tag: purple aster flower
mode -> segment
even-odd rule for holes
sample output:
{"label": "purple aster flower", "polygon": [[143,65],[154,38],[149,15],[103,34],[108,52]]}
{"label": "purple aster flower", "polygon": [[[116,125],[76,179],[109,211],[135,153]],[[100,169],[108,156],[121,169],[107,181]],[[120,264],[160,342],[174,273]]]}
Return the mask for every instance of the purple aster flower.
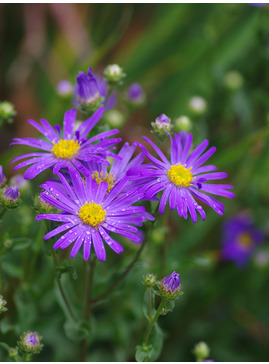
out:
{"label": "purple aster flower", "polygon": [[[89,171],[91,171],[92,178],[96,180],[99,185],[102,180],[108,183],[108,191],[110,191],[116,183],[126,176],[126,174],[130,168],[134,168],[141,165],[144,159],[144,155],[142,152],[131,160],[137,144],[137,142],[130,146],[128,142],[126,142],[117,155],[119,158],[114,160],[110,169],[108,170],[108,165],[92,162],[86,163],[86,166]],[[137,187],[138,186],[131,181],[126,184],[126,185],[123,191],[124,192],[133,187]]]}
{"label": "purple aster flower", "polygon": [[99,108],[91,117],[79,125],[75,131],[76,109],[71,109],[65,113],[62,133],[59,124],[53,128],[45,119],[40,120],[42,126],[32,120],[27,121],[38,130],[46,137],[48,142],[41,139],[27,138],[15,138],[11,144],[21,144],[35,147],[44,150],[45,152],[38,152],[21,155],[13,160],[12,163],[21,159],[30,158],[18,164],[13,170],[32,164],[26,171],[24,175],[24,179],[32,179],[47,168],[53,167],[53,173],[57,173],[60,169],[73,165],[83,173],[87,174],[87,171],[81,162],[90,161],[109,164],[106,159],[107,156],[113,157],[114,155],[109,149],[114,149],[113,145],[121,141],[121,138],[115,138],[109,139],[107,138],[119,132],[116,129],[98,134],[87,140],[86,137],[103,115],[104,108]]}
{"label": "purple aster flower", "polygon": [[19,194],[19,190],[17,186],[11,186],[7,188],[3,191],[3,198],[7,201],[15,201],[19,198],[20,192]]}
{"label": "purple aster flower", "polygon": [[254,252],[257,246],[263,242],[264,238],[263,233],[256,228],[250,216],[242,214],[228,220],[223,226],[223,240],[222,255],[224,259],[229,260],[233,260],[239,266],[241,266],[248,262],[249,259]]}
{"label": "purple aster flower", "polygon": [[141,85],[137,83],[133,83],[129,88],[127,91],[126,96],[127,99],[130,103],[135,104],[141,104],[145,99],[145,95],[143,89]]}
{"label": "purple aster flower", "polygon": [[4,175],[3,168],[0,164],[0,186],[2,186],[5,182],[6,179]]}
{"label": "purple aster flower", "polygon": [[64,194],[61,187],[59,190],[54,184],[47,183],[48,188],[45,192],[41,193],[42,198],[49,203],[62,211],[62,214],[41,214],[36,217],[36,220],[45,219],[62,222],[60,226],[51,231],[44,236],[45,240],[50,238],[67,230],[55,243],[53,249],[64,249],[74,243],[70,254],[71,258],[74,258],[81,247],[83,247],[83,254],[85,261],[89,258],[92,244],[93,245],[97,258],[103,262],[106,258],[106,254],[104,242],[119,255],[123,250],[122,246],[110,236],[111,232],[127,237],[137,243],[141,243],[144,235],[133,225],[142,226],[143,221],[147,219],[154,220],[152,216],[146,212],[144,207],[132,205],[143,197],[143,193],[140,193],[138,188],[119,196],[128,181],[127,177],[120,180],[108,193],[108,186],[107,182],[103,181],[99,184],[90,176],[86,176],[84,181],[76,170],[71,167],[70,174],[72,185],[69,184],[67,180],[62,174],[58,173],[60,179],[65,190]]}
{"label": "purple aster flower", "polygon": [[174,271],[172,274],[164,278],[163,279],[161,282],[162,286],[165,290],[170,292],[173,293],[180,287],[180,275]]}
{"label": "purple aster flower", "polygon": [[57,86],[57,91],[60,96],[67,97],[72,96],[74,91],[74,87],[70,82],[66,80],[63,80],[59,82]]}
{"label": "purple aster flower", "polygon": [[233,186],[224,184],[210,184],[206,181],[222,179],[228,176],[223,172],[208,173],[218,169],[213,165],[203,165],[213,154],[216,148],[212,147],[205,153],[203,153],[208,145],[208,140],[205,140],[190,153],[192,142],[192,134],[183,133],[174,134],[174,139],[170,134],[171,144],[171,161],[169,161],[158,147],[146,137],[144,138],[153,148],[160,158],[160,160],[151,155],[143,145],[140,146],[145,155],[149,158],[152,164],[144,165],[128,171],[128,175],[133,179],[144,183],[145,198],[149,199],[155,196],[161,191],[163,191],[160,201],[159,213],[163,214],[169,198],[169,205],[171,210],[177,209],[178,214],[186,219],[189,211],[191,218],[194,223],[198,220],[196,211],[200,214],[203,220],[207,217],[203,208],[198,204],[197,199],[210,206],[219,214],[222,215],[224,211],[224,207],[222,203],[206,193],[234,198],[234,194],[227,190],[233,188]]}
{"label": "purple aster flower", "polygon": [[[106,98],[108,94],[108,85],[106,81],[102,78],[93,74],[91,67],[90,66],[87,73],[80,71],[77,80],[77,84],[75,88],[75,93],[76,99],[73,103],[83,106],[89,106],[93,107],[97,105],[103,105]],[[107,101],[106,105],[106,109],[110,109],[114,107],[116,103],[117,99],[116,93],[114,91]]]}

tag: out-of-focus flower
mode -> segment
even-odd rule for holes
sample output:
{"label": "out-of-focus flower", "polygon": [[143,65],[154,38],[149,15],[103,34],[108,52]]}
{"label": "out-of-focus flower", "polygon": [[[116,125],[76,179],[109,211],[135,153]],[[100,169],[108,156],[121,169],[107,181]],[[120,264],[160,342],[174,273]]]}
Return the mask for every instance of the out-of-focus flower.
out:
{"label": "out-of-focus flower", "polygon": [[224,77],[224,83],[226,87],[230,90],[236,90],[241,88],[244,82],[243,76],[237,71],[233,70],[228,72],[227,72]]}
{"label": "out-of-focus flower", "polygon": [[209,355],[210,354],[210,350],[208,346],[205,342],[199,342],[199,343],[195,345],[193,352],[198,361],[212,361],[210,360],[205,360]]}
{"label": "out-of-focus flower", "polygon": [[20,191],[24,191],[28,189],[29,187],[29,181],[24,178],[23,175],[15,175],[10,179],[10,183],[13,185],[16,185],[18,187]]}
{"label": "out-of-focus flower", "polygon": [[11,123],[12,123],[13,119],[13,118],[16,114],[16,112],[13,104],[7,101],[2,101],[4,102],[0,102],[0,127],[4,122]]}
{"label": "out-of-focus flower", "polygon": [[60,96],[64,98],[69,98],[73,96],[74,92],[74,87],[69,81],[65,80],[61,80],[58,84],[57,87],[57,91],[59,95]]}
{"label": "out-of-focus flower", "polygon": [[0,190],[0,204],[4,207],[8,209],[12,209],[16,207],[21,203],[20,194],[19,190],[17,186],[9,186],[11,187],[2,188],[4,189]]}
{"label": "out-of-focus flower", "polygon": [[115,138],[109,139],[107,138],[119,132],[116,129],[98,134],[87,140],[86,138],[88,134],[93,128],[103,115],[104,108],[100,108],[88,119],[81,124],[75,131],[74,127],[76,118],[76,108],[66,112],[64,117],[63,134],[59,125],[53,127],[44,119],[40,120],[42,126],[32,120],[27,121],[38,130],[46,137],[48,141],[43,141],[42,139],[26,138],[15,138],[11,144],[21,144],[39,148],[46,152],[38,152],[25,154],[15,158],[12,162],[27,158],[29,159],[18,164],[14,170],[33,164],[26,171],[24,175],[24,179],[32,179],[48,168],[53,167],[53,173],[57,173],[62,168],[66,168],[72,165],[83,173],[88,172],[81,162],[90,161],[101,163],[109,164],[106,159],[107,156],[113,157],[115,155],[110,151],[116,143],[121,142],[121,138]]}
{"label": "out-of-focus flower", "polygon": [[226,184],[209,184],[208,181],[226,178],[227,174],[223,172],[207,173],[218,170],[214,165],[208,165],[202,166],[213,154],[217,148],[213,147],[203,154],[208,145],[208,140],[205,140],[190,153],[192,142],[192,135],[182,132],[174,135],[174,139],[170,134],[171,144],[171,163],[162,152],[152,141],[145,137],[144,138],[153,148],[158,155],[160,160],[151,155],[143,145],[139,144],[143,152],[150,160],[153,164],[139,166],[135,168],[131,168],[127,173],[133,180],[137,180],[140,184],[144,184],[142,191],[144,191],[146,200],[157,196],[160,191],[164,191],[160,200],[159,213],[163,215],[168,199],[171,211],[177,208],[178,215],[187,219],[189,210],[191,218],[194,223],[197,221],[197,216],[196,211],[200,214],[203,220],[207,217],[202,206],[197,203],[196,198],[213,208],[218,214],[222,215],[224,211],[224,207],[222,203],[206,193],[233,198],[234,194],[228,190],[234,187]]}
{"label": "out-of-focus flower", "polygon": [[7,309],[5,306],[7,303],[7,301],[3,299],[3,297],[4,296],[0,295],[0,313],[2,313],[8,310]]}
{"label": "out-of-focus flower", "polygon": [[27,331],[21,336],[19,342],[18,340],[18,345],[21,350],[26,353],[31,354],[39,354],[42,349],[44,345],[42,343],[41,345],[42,336],[41,336],[36,332]]}
{"label": "out-of-focus flower", "polygon": [[175,130],[178,132],[185,130],[183,131],[189,132],[192,128],[192,123],[189,117],[185,116],[181,116],[177,118],[174,123],[175,125]]}
{"label": "out-of-focus flower", "polygon": [[229,219],[223,226],[223,236],[222,257],[227,260],[232,260],[239,266],[241,266],[248,262],[249,259],[254,252],[257,246],[263,242],[264,236],[262,232],[256,228],[251,218],[246,215],[242,214]]}
{"label": "out-of-focus flower", "polygon": [[4,185],[6,181],[6,177],[4,175],[3,168],[0,164],[0,187]]}
{"label": "out-of-focus flower", "polygon": [[204,98],[203,98],[199,96],[195,96],[191,98],[189,102],[189,107],[193,114],[200,115],[204,114],[207,108],[207,104]]}
{"label": "out-of-focus flower", "polygon": [[109,83],[114,85],[120,83],[123,79],[125,76],[125,75],[122,68],[117,64],[112,64],[114,65],[109,65],[105,68],[104,72],[105,80]]}
{"label": "out-of-focus flower", "polygon": [[126,96],[127,102],[133,106],[141,106],[145,101],[145,94],[143,89],[141,85],[137,83],[133,83],[128,89],[126,93]]}
{"label": "out-of-focus flower", "polygon": [[104,119],[109,126],[113,128],[120,128],[124,125],[125,119],[124,114],[121,112],[117,110],[108,110],[104,115]]}
{"label": "out-of-focus flower", "polygon": [[[93,74],[91,67],[90,66],[87,73],[80,71],[77,79],[77,83],[75,87],[75,105],[81,106],[82,110],[86,112],[98,109],[102,105],[107,106],[106,109],[110,109],[115,106],[117,99],[117,94],[114,92],[107,100],[106,99],[108,95],[108,85],[106,81],[102,78]],[[106,105],[104,105],[105,101],[106,100]]]}
{"label": "out-of-focus flower", "polygon": [[108,183],[102,180],[99,185],[96,180],[91,178],[91,176],[86,176],[84,181],[76,170],[72,168],[69,170],[72,186],[67,181],[64,176],[58,173],[62,186],[58,189],[55,184],[46,183],[47,190],[40,194],[42,198],[49,203],[63,211],[59,214],[42,214],[37,216],[35,220],[44,219],[61,222],[63,224],[51,231],[44,236],[45,240],[50,238],[67,230],[54,244],[53,249],[65,249],[73,243],[74,243],[70,254],[71,258],[75,257],[81,247],[83,247],[83,255],[85,260],[89,259],[90,255],[91,247],[93,245],[97,258],[101,261],[106,260],[106,254],[104,242],[119,255],[123,250],[122,246],[110,236],[111,232],[127,237],[137,243],[141,243],[143,239],[143,234],[133,225],[140,226],[147,219],[155,220],[142,206],[133,206],[134,203],[140,200],[144,195],[137,188],[125,194],[121,194],[128,181],[127,177],[121,179],[108,193]]}
{"label": "out-of-focus flower", "polygon": [[268,267],[269,263],[269,255],[268,251],[259,251],[255,253],[254,257],[254,261],[255,265],[259,267],[259,268],[263,268]]}

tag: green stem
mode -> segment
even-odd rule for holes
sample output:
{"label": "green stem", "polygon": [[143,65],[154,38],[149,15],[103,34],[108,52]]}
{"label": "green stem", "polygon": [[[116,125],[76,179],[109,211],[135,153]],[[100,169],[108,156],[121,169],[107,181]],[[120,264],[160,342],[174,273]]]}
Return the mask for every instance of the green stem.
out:
{"label": "green stem", "polygon": [[144,345],[146,346],[148,343],[149,335],[160,314],[161,314],[164,303],[164,300],[162,300],[153,318],[151,322],[149,322],[148,326],[145,333],[143,344]]}
{"label": "green stem", "polygon": [[[61,280],[60,278],[56,276],[56,282],[58,286],[59,290],[63,300],[68,312],[70,315],[73,321],[77,323],[78,319],[74,312],[67,296],[64,291]],[[52,256],[53,254],[53,260],[55,267],[56,271],[58,265],[56,256],[55,255],[53,251]]]}
{"label": "green stem", "polygon": [[2,211],[0,213],[0,219],[3,217],[7,210],[8,209],[2,209]]}
{"label": "green stem", "polygon": [[128,274],[132,268],[135,264],[142,252],[146,244],[146,242],[143,242],[140,247],[140,248],[137,252],[134,258],[131,262],[126,268],[123,272],[107,289],[101,294],[91,301],[92,304],[95,304],[101,300],[109,294]]}
{"label": "green stem", "polygon": [[151,288],[147,288],[148,299],[149,309],[149,321],[151,324],[152,318],[152,299],[151,292]]}
{"label": "green stem", "polygon": [[[84,301],[83,314],[83,318],[86,323],[89,323],[90,318],[92,310],[91,298],[93,286],[94,272],[96,261],[96,256],[94,256],[93,259],[90,259],[89,264],[86,265],[86,271],[84,293]],[[81,341],[80,360],[81,361],[86,361],[87,351],[87,338],[85,338]]]}

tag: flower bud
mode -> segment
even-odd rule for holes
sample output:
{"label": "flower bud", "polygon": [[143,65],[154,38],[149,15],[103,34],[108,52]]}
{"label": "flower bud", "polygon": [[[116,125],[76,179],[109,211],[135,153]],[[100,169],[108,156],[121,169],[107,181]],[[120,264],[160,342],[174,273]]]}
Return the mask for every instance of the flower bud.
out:
{"label": "flower bud", "polygon": [[0,103],[0,127],[3,122],[12,123],[13,119],[13,118],[16,114],[15,108],[14,107],[12,103],[5,101],[1,102]]}
{"label": "flower bud", "polygon": [[8,355],[11,360],[15,362],[16,362],[20,361],[18,357],[19,356],[19,352],[18,347],[14,348],[9,348],[9,350]]}
{"label": "flower bud", "polygon": [[112,64],[114,65],[109,65],[105,68],[104,73],[105,78],[108,83],[112,84],[116,84],[123,80],[123,79],[125,76],[124,72],[123,74],[123,69],[118,65],[116,64]]}
{"label": "flower bud", "polygon": [[184,293],[181,290],[180,279],[180,275],[174,271],[172,274],[162,279],[159,285],[160,293],[161,296],[165,299],[171,301],[169,300],[174,300],[180,295]]}
{"label": "flower bud", "polygon": [[104,99],[102,98],[100,90],[96,78],[92,72],[90,67],[87,73],[80,71],[77,78],[77,84],[75,88],[75,93],[78,104],[81,106],[82,110],[86,112],[95,110],[100,107]]}
{"label": "flower bud", "polygon": [[237,71],[228,71],[224,77],[224,85],[230,90],[236,90],[241,88],[244,82],[244,80],[241,74]]}
{"label": "flower bud", "polygon": [[195,96],[191,98],[189,102],[189,107],[192,112],[196,115],[200,115],[204,114],[207,108],[207,104],[205,100],[201,97],[199,96]]}
{"label": "flower bud", "polygon": [[20,194],[19,190],[17,186],[12,186],[4,188],[0,191],[0,202],[4,207],[8,209],[12,209],[16,207],[21,203]]}
{"label": "flower bud", "polygon": [[128,89],[126,93],[126,99],[128,103],[132,106],[142,106],[145,101],[145,94],[141,85],[137,83],[133,83]]}
{"label": "flower bud", "polygon": [[104,119],[110,127],[115,128],[119,128],[123,126],[125,121],[125,118],[123,113],[117,110],[108,110],[104,115]]}
{"label": "flower bud", "polygon": [[73,96],[74,91],[74,87],[70,82],[66,80],[63,80],[59,82],[57,86],[57,91],[58,95],[62,97],[63,98],[69,98]]}
{"label": "flower bud", "polygon": [[208,345],[204,342],[199,342],[199,343],[195,345],[194,350],[194,354],[196,357],[197,361],[203,361],[209,356],[210,352]]}
{"label": "flower bud", "polygon": [[142,282],[145,286],[149,288],[155,286],[157,282],[156,275],[149,273],[147,275],[143,276],[143,278]]}
{"label": "flower bud", "polygon": [[33,206],[34,204],[34,209],[38,212],[42,214],[45,213],[54,213],[58,210],[56,208],[48,203],[38,194],[37,193],[34,197],[34,201]]}
{"label": "flower bud", "polygon": [[41,336],[36,332],[27,331],[21,336],[19,342],[18,340],[18,345],[21,350],[26,353],[32,354],[36,354],[40,352],[42,349],[44,345],[42,344],[41,343],[42,336]]}
{"label": "flower bud", "polygon": [[189,117],[185,116],[181,116],[176,119],[174,123],[175,125],[176,132],[179,132],[183,130],[189,133],[192,128],[192,123]]}
{"label": "flower bud", "polygon": [[4,185],[6,181],[6,177],[4,175],[3,168],[0,164],[0,187]]}
{"label": "flower bud", "polygon": [[0,295],[0,313],[2,313],[8,310],[7,309],[5,306],[7,303],[7,301],[3,299],[3,297],[4,296]]}

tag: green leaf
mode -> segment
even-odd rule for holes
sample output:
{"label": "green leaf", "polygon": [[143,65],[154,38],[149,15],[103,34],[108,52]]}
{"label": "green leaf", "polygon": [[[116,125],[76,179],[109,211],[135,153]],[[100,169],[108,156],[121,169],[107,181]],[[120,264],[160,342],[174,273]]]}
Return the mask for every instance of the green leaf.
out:
{"label": "green leaf", "polygon": [[7,343],[1,342],[0,341],[0,346],[8,352],[9,352],[10,348],[9,345],[5,344]]}

